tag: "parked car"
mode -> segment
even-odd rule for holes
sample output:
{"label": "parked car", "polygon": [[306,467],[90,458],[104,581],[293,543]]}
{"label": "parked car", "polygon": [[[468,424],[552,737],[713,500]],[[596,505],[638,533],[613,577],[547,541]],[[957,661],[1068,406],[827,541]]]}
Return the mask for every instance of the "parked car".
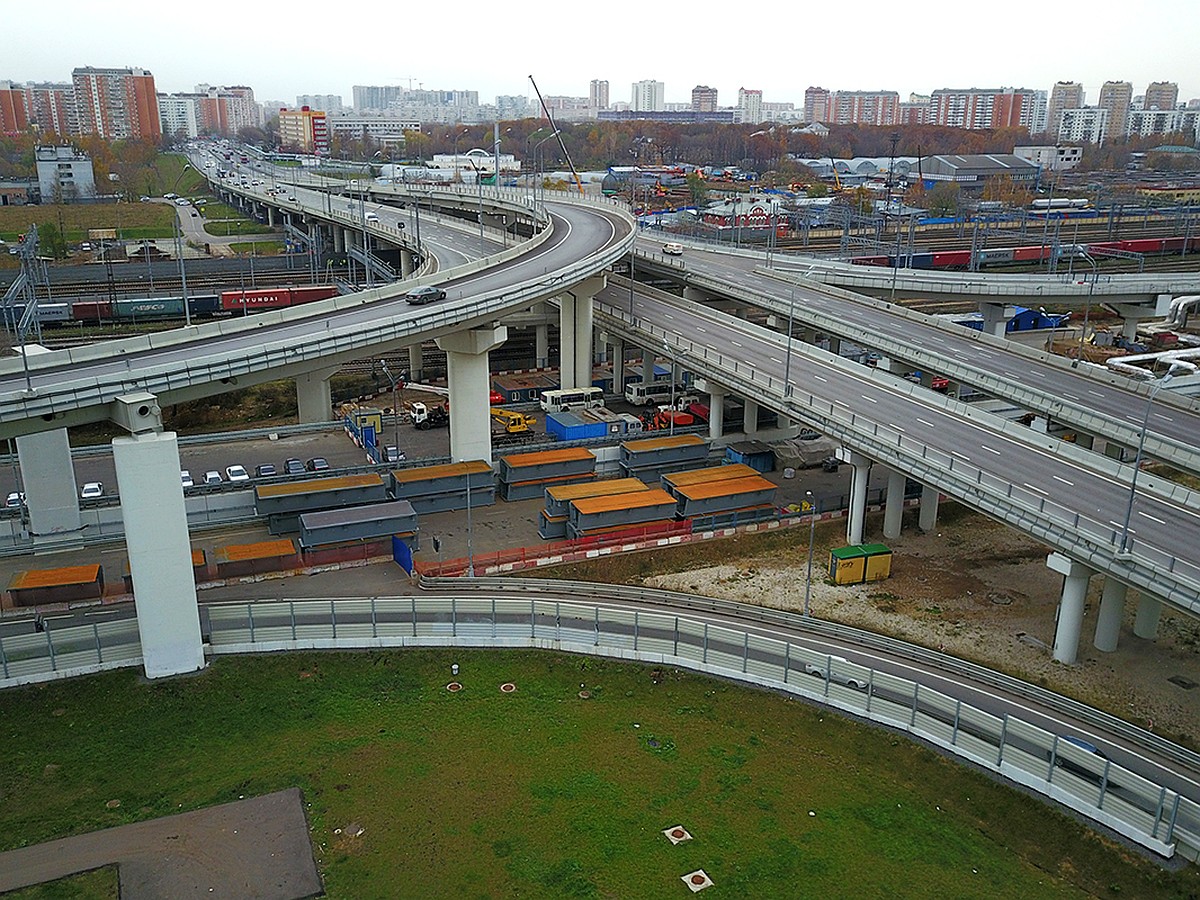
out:
{"label": "parked car", "polygon": [[305,465],[306,470],[310,472],[315,472],[326,471],[330,469],[330,465],[324,457],[314,457],[309,459]]}
{"label": "parked car", "polygon": [[404,296],[408,303],[414,305],[421,305],[446,298],[446,292],[442,289],[429,285],[425,285],[411,290]]}
{"label": "parked car", "polygon": [[233,465],[226,468],[226,478],[231,482],[242,482],[249,481],[250,477],[246,469],[240,465]]}
{"label": "parked car", "polygon": [[98,499],[104,496],[104,487],[102,482],[90,482],[84,484],[80,494],[81,499],[87,500],[92,499]]}
{"label": "parked car", "polygon": [[273,464],[258,464],[255,469],[255,476],[256,478],[276,476],[277,472],[276,466]]}
{"label": "parked car", "polygon": [[180,474],[182,487],[186,489],[195,486],[189,470],[181,470]]}
{"label": "parked car", "polygon": [[406,458],[404,451],[395,446],[387,446],[383,449],[382,456],[382,462],[395,462],[404,461]]}
{"label": "parked car", "polygon": [[17,492],[12,492],[7,495],[5,507],[10,508],[19,508],[24,505],[25,498],[23,493]]}
{"label": "parked car", "polygon": [[304,462],[297,458],[287,458],[284,463],[284,473],[289,475],[294,474],[302,474],[305,470]]}
{"label": "parked car", "polygon": [[206,485],[219,485],[223,483],[223,479],[218,471],[207,471],[205,474],[203,483]]}
{"label": "parked car", "polygon": [[[866,680],[857,677],[844,675],[836,671],[830,671],[829,679],[834,682],[840,683],[857,690],[864,690],[867,686]],[[825,666],[811,663],[804,663],[804,670],[808,674],[822,679],[826,678],[827,670]],[[849,664],[846,659],[836,656],[830,656],[832,663]]]}

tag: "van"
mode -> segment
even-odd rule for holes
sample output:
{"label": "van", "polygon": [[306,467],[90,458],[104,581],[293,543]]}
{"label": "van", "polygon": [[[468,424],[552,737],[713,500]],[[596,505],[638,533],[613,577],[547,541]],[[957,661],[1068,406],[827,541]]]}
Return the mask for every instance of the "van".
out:
{"label": "van", "polygon": [[666,255],[682,255],[685,249],[681,243],[669,242],[663,245],[662,252]]}
{"label": "van", "polygon": [[379,217],[377,213],[373,212],[366,212],[364,219],[366,223],[379,223]]}

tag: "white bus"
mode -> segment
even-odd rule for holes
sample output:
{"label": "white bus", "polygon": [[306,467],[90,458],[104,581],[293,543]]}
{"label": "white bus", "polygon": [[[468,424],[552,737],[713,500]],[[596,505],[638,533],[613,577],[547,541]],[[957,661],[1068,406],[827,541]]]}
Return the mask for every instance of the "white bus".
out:
{"label": "white bus", "polygon": [[591,409],[604,406],[603,391],[595,386],[584,388],[558,389],[543,391],[540,395],[540,403],[541,409],[547,412],[557,412],[575,409]]}
{"label": "white bus", "polygon": [[641,382],[633,382],[626,385],[625,392],[625,399],[630,403],[636,405],[649,405],[670,404],[673,395],[678,396],[684,392],[683,385],[673,384],[669,381],[654,381],[649,383]]}

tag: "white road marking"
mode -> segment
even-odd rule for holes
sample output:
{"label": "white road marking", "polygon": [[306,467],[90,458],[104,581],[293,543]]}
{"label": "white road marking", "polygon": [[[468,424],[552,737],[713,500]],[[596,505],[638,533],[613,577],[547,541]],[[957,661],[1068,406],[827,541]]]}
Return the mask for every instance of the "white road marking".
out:
{"label": "white road marking", "polygon": [[932,423],[923,419],[918,417],[916,421],[928,427],[935,428],[933,427],[937,427]]}
{"label": "white road marking", "polygon": [[840,400],[833,400],[834,404],[845,408],[849,409],[849,405]]}
{"label": "white road marking", "polygon": [[1105,396],[1103,393],[1088,389],[1087,392],[1094,396],[1103,398]]}
{"label": "white road marking", "polygon": [[827,379],[819,375],[814,374],[814,378],[824,383],[827,383]]}
{"label": "white road marking", "polygon": [[951,455],[957,457],[966,461],[970,461],[970,457],[963,454],[957,451],[951,451]]}
{"label": "white road marking", "polygon": [[773,362],[778,364],[782,362],[782,361],[777,358],[772,357],[768,358]]}
{"label": "white road marking", "polygon": [[731,340],[731,344],[736,347],[742,348],[743,346],[742,344],[736,341]]}
{"label": "white road marking", "polygon": [[996,455],[1002,455],[1000,451],[990,447],[986,445],[981,445],[982,449]]}
{"label": "white road marking", "polygon": [[1023,486],[1034,492],[1041,494],[1044,496],[1048,496],[1048,492],[1040,488],[1028,483],[1023,483]]}
{"label": "white road marking", "polygon": [[1081,398],[1071,394],[1063,392],[1063,396],[1073,401],[1080,401]]}
{"label": "white road marking", "polygon": [[1059,481],[1070,486],[1074,486],[1074,483],[1058,475],[1052,475],[1054,479]]}
{"label": "white road marking", "polygon": [[866,395],[860,395],[863,399],[869,402],[873,403],[877,403],[877,400]]}
{"label": "white road marking", "polygon": [[899,432],[904,433],[905,429],[899,426],[889,422],[889,427]]}
{"label": "white road marking", "polygon": [[1154,516],[1147,513],[1139,510],[1138,515],[1142,516],[1160,524],[1166,525],[1165,520]]}

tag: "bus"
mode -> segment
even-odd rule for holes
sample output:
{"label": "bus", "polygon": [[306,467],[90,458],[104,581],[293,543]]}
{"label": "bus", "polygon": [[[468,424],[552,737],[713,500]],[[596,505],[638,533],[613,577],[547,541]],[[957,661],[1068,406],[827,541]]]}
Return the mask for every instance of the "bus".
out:
{"label": "bus", "polygon": [[591,409],[604,406],[603,390],[594,386],[585,388],[559,389],[543,391],[540,395],[540,403],[541,409],[549,413],[575,409]]}
{"label": "bus", "polygon": [[635,405],[662,404],[669,404],[673,396],[678,396],[684,392],[684,386],[668,381],[656,381],[652,382],[633,382],[626,385],[625,392],[625,399],[630,403]]}

